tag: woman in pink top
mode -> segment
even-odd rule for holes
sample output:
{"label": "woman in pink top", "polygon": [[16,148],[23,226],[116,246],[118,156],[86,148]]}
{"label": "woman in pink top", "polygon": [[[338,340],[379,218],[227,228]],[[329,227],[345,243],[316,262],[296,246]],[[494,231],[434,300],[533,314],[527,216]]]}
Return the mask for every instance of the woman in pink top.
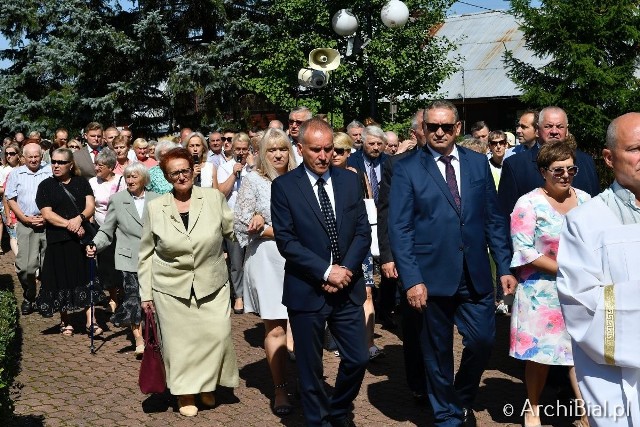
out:
{"label": "woman in pink top", "polygon": [[113,149],[116,155],[116,163],[115,167],[113,171],[116,174],[123,175],[124,169],[132,163],[128,156],[130,145],[128,140],[125,136],[119,135],[114,138],[112,143]]}

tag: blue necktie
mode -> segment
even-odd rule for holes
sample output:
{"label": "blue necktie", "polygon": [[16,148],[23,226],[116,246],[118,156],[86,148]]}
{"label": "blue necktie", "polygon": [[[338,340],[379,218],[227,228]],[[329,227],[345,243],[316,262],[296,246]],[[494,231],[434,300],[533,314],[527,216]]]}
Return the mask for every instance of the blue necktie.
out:
{"label": "blue necktie", "polygon": [[373,162],[370,162],[369,176],[370,184],[372,189],[374,202],[375,202],[376,206],[378,202],[379,190],[379,182],[377,178],[377,175],[375,171],[375,166]]}

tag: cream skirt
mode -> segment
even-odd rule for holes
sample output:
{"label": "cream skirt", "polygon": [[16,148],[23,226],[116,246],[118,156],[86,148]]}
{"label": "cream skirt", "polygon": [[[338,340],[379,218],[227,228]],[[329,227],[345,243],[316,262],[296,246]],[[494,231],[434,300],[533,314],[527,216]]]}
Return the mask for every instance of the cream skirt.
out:
{"label": "cream skirt", "polygon": [[153,290],[153,301],[156,308],[159,332],[162,343],[162,351],[166,372],[167,386],[173,395],[196,394],[215,390],[217,386],[238,387],[239,377],[236,356],[231,336],[229,283],[216,292],[198,301],[193,294],[190,300],[179,298]]}

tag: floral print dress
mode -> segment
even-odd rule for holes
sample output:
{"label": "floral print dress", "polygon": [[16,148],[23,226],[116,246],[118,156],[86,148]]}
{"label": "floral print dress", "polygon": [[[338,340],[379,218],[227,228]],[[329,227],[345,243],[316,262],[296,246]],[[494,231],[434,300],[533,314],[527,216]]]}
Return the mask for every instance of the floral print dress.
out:
{"label": "floral print dress", "polygon": [[[559,302],[555,276],[538,271],[528,264],[543,255],[556,260],[561,229],[565,217],[552,207],[541,188],[537,188],[521,197],[517,202],[511,215],[511,234],[514,253],[511,264],[511,268],[516,268],[519,283],[516,291],[511,320],[510,341],[510,356],[523,360],[529,360],[548,365],[573,365],[571,339],[566,329]],[[578,198],[578,206],[591,198],[587,193],[574,188]]]}

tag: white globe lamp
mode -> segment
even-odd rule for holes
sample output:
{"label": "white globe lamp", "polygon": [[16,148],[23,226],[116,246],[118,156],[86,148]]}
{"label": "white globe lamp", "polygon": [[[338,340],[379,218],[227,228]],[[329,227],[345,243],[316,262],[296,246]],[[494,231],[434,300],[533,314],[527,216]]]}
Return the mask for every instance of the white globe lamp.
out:
{"label": "white globe lamp", "polygon": [[332,19],[332,25],[333,29],[338,35],[345,36],[350,36],[354,34],[357,30],[359,25],[357,17],[348,9],[342,9],[335,13]]}
{"label": "white globe lamp", "polygon": [[383,21],[384,25],[390,28],[396,28],[401,27],[407,23],[409,16],[409,10],[405,3],[399,0],[391,0],[381,9],[381,20]]}

